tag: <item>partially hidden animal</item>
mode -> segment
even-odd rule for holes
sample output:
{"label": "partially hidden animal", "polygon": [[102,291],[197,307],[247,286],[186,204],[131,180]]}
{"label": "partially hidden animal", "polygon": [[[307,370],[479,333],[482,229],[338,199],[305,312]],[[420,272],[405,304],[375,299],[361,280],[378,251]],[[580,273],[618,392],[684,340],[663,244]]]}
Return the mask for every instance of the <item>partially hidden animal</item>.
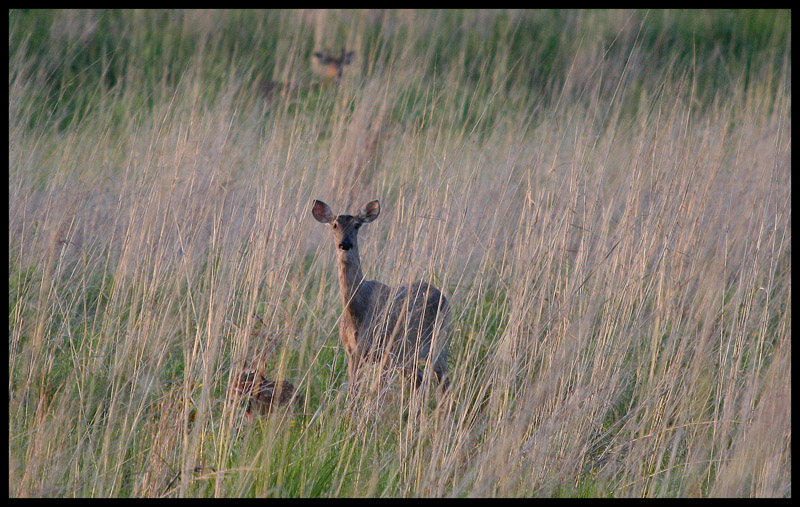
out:
{"label": "partially hidden animal", "polygon": [[285,380],[279,381],[269,380],[256,370],[247,370],[238,374],[232,385],[233,398],[247,400],[246,417],[250,419],[256,415],[266,415],[272,412],[274,408],[288,406],[293,403],[303,405],[303,397],[292,384]]}
{"label": "partially hidden animal", "polygon": [[337,85],[341,79],[344,67],[350,64],[353,60],[354,51],[347,51],[343,48],[339,54],[333,52],[326,48],[312,53],[312,71],[320,80],[313,82],[306,83],[287,81],[263,80],[258,83],[257,88],[262,96],[269,99],[279,95],[284,96],[291,96],[303,90],[323,89]]}

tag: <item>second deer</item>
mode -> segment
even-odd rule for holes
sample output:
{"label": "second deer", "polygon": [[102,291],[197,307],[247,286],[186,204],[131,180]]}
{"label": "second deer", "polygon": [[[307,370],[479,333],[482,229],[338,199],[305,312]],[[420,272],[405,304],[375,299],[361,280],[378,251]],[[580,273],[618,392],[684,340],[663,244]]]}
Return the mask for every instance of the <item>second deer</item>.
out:
{"label": "second deer", "polygon": [[390,360],[398,360],[419,386],[424,378],[417,362],[429,360],[434,373],[443,390],[448,388],[446,369],[448,346],[446,334],[449,327],[449,304],[438,288],[422,281],[394,288],[375,280],[365,280],[361,267],[357,236],[360,227],[375,220],[381,211],[378,200],[370,201],[355,215],[334,215],[326,203],[315,199],[311,212],[315,220],[330,225],[337,253],[338,276],[344,310],[339,327],[340,337],[348,355],[348,375],[351,388],[357,380],[359,367],[362,361],[380,362],[382,367]]}
{"label": "second deer", "polygon": [[341,53],[337,55],[326,49],[312,53],[312,70],[322,79],[318,82],[304,83],[269,80],[261,81],[258,85],[259,92],[266,98],[271,98],[277,94],[288,95],[306,89],[326,88],[332,85],[336,85],[341,79],[343,68],[351,63],[353,58],[353,52],[342,48]]}

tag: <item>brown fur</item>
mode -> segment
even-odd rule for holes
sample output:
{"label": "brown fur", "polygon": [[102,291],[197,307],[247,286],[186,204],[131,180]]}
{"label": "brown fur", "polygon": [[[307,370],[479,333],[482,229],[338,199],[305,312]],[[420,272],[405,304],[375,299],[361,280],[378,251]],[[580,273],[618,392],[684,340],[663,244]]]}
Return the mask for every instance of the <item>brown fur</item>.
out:
{"label": "brown fur", "polygon": [[[340,337],[348,355],[348,375],[351,385],[357,380],[358,369],[363,359],[383,364],[397,359],[420,385],[422,374],[417,367],[417,361],[430,357],[435,375],[445,389],[447,385],[446,364],[448,349],[445,332],[449,326],[449,306],[446,299],[437,288],[421,281],[395,289],[378,281],[365,280],[361,267],[357,238],[358,228],[376,218],[381,210],[378,201],[370,201],[356,216],[348,215],[333,216],[328,205],[321,201],[313,201],[312,214],[317,221],[330,225],[337,250],[338,276],[344,310],[340,325]],[[436,344],[432,342],[438,324]]]}
{"label": "brown fur", "polygon": [[265,415],[269,413],[276,407],[289,406],[293,401],[299,405],[303,403],[303,397],[292,384],[286,381],[274,381],[266,379],[261,373],[253,370],[249,370],[240,373],[236,378],[232,387],[233,397],[247,400],[246,414],[249,419],[255,414]]}
{"label": "brown fur", "polygon": [[277,95],[286,97],[303,90],[309,90],[323,88],[337,84],[341,78],[344,67],[350,64],[353,58],[353,51],[346,52],[343,47],[340,55],[335,55],[327,49],[312,53],[312,70],[322,79],[317,82],[305,83],[264,80],[258,83],[257,88],[260,94],[267,99],[271,99]]}

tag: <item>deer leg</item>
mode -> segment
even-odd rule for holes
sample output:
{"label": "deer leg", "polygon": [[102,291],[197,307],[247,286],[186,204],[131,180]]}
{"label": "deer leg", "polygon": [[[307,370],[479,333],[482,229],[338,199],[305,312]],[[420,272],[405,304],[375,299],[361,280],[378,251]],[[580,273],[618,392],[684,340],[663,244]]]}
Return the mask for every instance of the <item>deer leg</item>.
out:
{"label": "deer leg", "polygon": [[350,389],[355,389],[355,383],[357,379],[358,373],[359,363],[360,358],[357,350],[354,350],[349,354],[348,359],[348,373],[349,385]]}
{"label": "deer leg", "polygon": [[436,369],[434,370],[436,377],[443,392],[447,392],[449,385],[449,379],[445,371],[437,371]]}
{"label": "deer leg", "polygon": [[442,389],[443,392],[446,392],[449,385],[449,379],[446,372],[446,352],[444,351],[440,353],[436,360],[433,364],[433,370],[437,380]]}
{"label": "deer leg", "polygon": [[409,372],[412,379],[415,383],[415,386],[418,390],[422,384],[423,380],[424,371],[415,364],[409,368]]}

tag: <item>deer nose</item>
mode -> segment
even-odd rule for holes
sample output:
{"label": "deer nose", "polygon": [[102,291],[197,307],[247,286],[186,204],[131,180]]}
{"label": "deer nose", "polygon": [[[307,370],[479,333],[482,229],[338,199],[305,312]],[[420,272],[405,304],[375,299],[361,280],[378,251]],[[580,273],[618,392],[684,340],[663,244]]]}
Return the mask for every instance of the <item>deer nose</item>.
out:
{"label": "deer nose", "polygon": [[344,240],[346,241],[342,241],[339,245],[339,248],[345,251],[349,251],[353,247],[352,242],[348,241],[350,240]]}

